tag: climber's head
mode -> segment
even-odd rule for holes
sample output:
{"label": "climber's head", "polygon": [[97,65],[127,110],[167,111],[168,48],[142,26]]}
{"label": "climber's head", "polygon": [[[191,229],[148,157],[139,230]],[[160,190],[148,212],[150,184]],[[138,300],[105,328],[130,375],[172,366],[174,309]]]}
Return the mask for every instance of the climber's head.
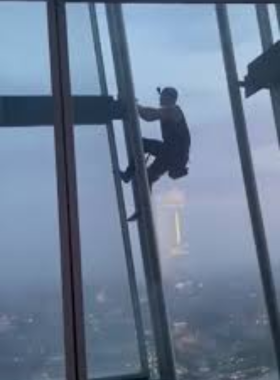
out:
{"label": "climber's head", "polygon": [[172,106],[176,104],[178,97],[178,93],[176,89],[172,87],[166,87],[162,90],[159,88],[157,88],[157,90],[160,95],[160,105],[163,106]]}

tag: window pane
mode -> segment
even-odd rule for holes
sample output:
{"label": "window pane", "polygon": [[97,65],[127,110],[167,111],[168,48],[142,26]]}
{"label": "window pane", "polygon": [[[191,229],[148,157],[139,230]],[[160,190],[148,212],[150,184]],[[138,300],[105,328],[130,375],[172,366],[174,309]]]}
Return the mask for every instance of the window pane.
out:
{"label": "window pane", "polygon": [[[12,128],[8,125],[0,127],[0,224],[1,228],[0,249],[1,253],[0,268],[0,377],[6,380],[20,380],[65,379],[65,374],[60,259],[60,253],[54,137],[53,126],[44,127],[34,126],[26,128],[22,126]],[[0,72],[0,96],[51,95],[50,73],[46,5],[42,2],[9,2],[0,2],[0,41],[1,49]],[[23,115],[33,119],[28,113],[32,106],[28,104],[26,109],[19,108],[11,103],[8,108],[0,107],[2,124],[9,121],[9,115]],[[42,119],[41,126],[50,124]]]}
{"label": "window pane", "polygon": [[83,276],[84,286],[87,347],[89,376],[96,376],[114,375],[139,372],[139,361],[134,321],[131,304],[122,239],[111,166],[105,126],[80,126],[75,128],[75,134],[78,180],[81,237],[82,245]]}
{"label": "window pane", "polygon": [[[112,171],[106,126],[84,125],[75,126],[75,144],[78,182],[78,192],[83,275],[87,350],[88,372],[89,377],[96,377],[140,372],[140,367],[138,349],[127,274],[123,243]],[[67,4],[67,18],[70,61],[70,71],[72,95],[92,95],[100,93],[98,76],[88,4]]]}
{"label": "window pane", "polygon": [[37,94],[46,95],[51,93],[49,58],[49,50],[47,26],[46,7],[45,3],[41,2],[23,3],[25,2],[4,2],[0,1],[0,43],[1,49],[0,72],[0,95],[32,95]]}
{"label": "window pane", "polygon": [[40,379],[65,379],[64,368],[64,360],[60,260],[59,235],[53,129],[52,127],[40,128],[22,128],[0,129],[0,180],[1,186],[0,195],[0,222],[1,230],[0,249],[1,253],[0,272],[0,377],[6,380]]}

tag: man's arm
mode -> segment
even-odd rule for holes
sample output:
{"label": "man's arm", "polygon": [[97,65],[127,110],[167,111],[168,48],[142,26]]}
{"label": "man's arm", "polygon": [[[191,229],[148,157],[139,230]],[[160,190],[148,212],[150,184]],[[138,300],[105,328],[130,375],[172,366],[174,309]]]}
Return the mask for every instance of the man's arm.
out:
{"label": "man's arm", "polygon": [[144,120],[148,122],[152,122],[158,120],[160,120],[164,122],[167,121],[172,121],[176,122],[179,121],[182,116],[180,111],[177,108],[173,107],[167,107],[157,108],[149,107],[145,107],[138,105],[137,106],[138,112],[140,117]]}
{"label": "man's arm", "polygon": [[162,108],[142,107],[144,106],[137,105],[137,107],[140,117],[144,120],[148,122],[150,122],[158,120],[163,120],[167,118],[168,116],[168,111]]}

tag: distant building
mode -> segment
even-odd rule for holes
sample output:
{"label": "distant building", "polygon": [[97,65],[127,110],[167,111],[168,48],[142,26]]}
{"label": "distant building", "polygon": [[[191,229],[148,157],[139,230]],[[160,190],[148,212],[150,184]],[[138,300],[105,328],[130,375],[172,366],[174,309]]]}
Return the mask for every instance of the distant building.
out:
{"label": "distant building", "polygon": [[186,269],[187,257],[189,254],[189,246],[187,236],[187,204],[185,195],[181,190],[173,189],[160,194],[156,197],[155,208],[156,222],[162,265],[163,273],[177,272],[182,270],[179,268]]}
{"label": "distant building", "polygon": [[186,235],[186,204],[187,204],[185,196],[183,192],[177,189],[172,190],[161,194],[156,198],[156,211],[158,235],[162,252],[165,256],[170,257],[185,255],[189,254],[189,249]]}

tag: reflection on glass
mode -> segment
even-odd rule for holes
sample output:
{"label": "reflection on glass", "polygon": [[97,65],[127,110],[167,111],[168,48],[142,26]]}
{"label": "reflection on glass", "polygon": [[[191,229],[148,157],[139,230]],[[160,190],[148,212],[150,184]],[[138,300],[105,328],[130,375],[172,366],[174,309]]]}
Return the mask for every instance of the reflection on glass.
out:
{"label": "reflection on glass", "polygon": [[140,369],[138,350],[128,282],[124,252],[114,186],[106,132],[106,126],[76,126],[75,131],[75,138],[78,182],[78,190],[82,252],[87,351],[88,359],[88,370],[89,376],[121,375],[127,373],[137,373]]}
{"label": "reflection on glass", "polygon": [[0,222],[1,230],[0,249],[1,253],[0,274],[0,378],[7,380],[23,380],[64,379],[64,360],[60,260],[59,234],[54,153],[54,139],[52,127],[42,128],[0,129],[0,180],[1,184],[0,199]]}
{"label": "reflection on glass", "polygon": [[[237,149],[234,133],[216,21],[213,5],[160,5],[142,6],[125,6],[125,18],[137,98],[142,105],[158,106],[158,98],[155,90],[157,86],[174,85],[180,93],[179,104],[185,111],[193,139],[189,177],[175,182],[164,176],[152,191],[161,249],[161,261],[164,275],[166,296],[170,314],[178,378],[214,379],[260,379],[266,374],[276,378],[274,355],[260,281]],[[235,19],[240,24],[238,46],[249,53],[255,51],[252,21],[245,11]],[[142,122],[143,136],[159,138],[159,125],[147,126]],[[265,139],[263,127],[259,140]],[[259,112],[266,106],[260,101]],[[271,218],[276,219],[275,209]]]}

